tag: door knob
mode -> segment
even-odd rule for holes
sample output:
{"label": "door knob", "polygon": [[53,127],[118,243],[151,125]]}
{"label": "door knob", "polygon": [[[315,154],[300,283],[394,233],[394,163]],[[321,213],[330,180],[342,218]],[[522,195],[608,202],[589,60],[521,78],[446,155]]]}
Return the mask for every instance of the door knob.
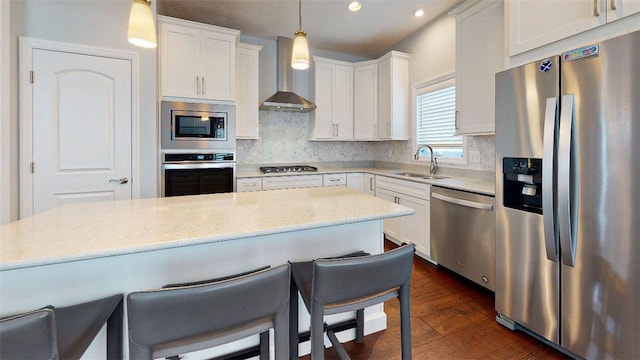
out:
{"label": "door knob", "polygon": [[129,179],[127,177],[123,177],[119,179],[110,179],[109,182],[117,182],[121,184],[125,184],[128,183]]}

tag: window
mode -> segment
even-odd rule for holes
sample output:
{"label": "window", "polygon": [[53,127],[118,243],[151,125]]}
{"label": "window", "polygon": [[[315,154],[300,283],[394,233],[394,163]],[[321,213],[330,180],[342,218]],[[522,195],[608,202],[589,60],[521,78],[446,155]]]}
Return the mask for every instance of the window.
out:
{"label": "window", "polygon": [[[421,145],[430,145],[434,150],[434,154],[440,161],[453,163],[464,162],[464,154],[465,142],[463,136],[455,135],[455,80],[451,74],[449,76],[415,86],[416,126],[415,146],[414,151]],[[425,148],[420,150],[420,157],[430,158],[429,150]]]}

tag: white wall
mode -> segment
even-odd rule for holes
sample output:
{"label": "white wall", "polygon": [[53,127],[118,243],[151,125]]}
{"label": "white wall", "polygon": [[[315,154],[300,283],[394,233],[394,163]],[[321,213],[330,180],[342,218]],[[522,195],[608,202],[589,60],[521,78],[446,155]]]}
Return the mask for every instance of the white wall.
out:
{"label": "white wall", "polygon": [[157,143],[157,88],[156,84],[157,70],[156,50],[138,48],[128,43],[127,38],[128,22],[131,0],[11,0],[11,36],[10,40],[11,70],[11,97],[10,101],[11,115],[11,152],[10,156],[11,168],[10,181],[11,203],[11,218],[16,220],[18,212],[18,137],[18,37],[23,36],[41,39],[135,52],[139,54],[138,85],[139,96],[138,109],[139,134],[138,141],[139,151],[140,179],[134,179],[134,186],[139,183],[142,197],[157,197],[158,148]]}
{"label": "white wall", "polygon": [[447,14],[443,14],[426,25],[413,34],[396,45],[394,49],[411,54],[410,73],[410,84],[414,84],[419,83],[451,73],[455,71],[455,42],[456,32],[455,19]]}

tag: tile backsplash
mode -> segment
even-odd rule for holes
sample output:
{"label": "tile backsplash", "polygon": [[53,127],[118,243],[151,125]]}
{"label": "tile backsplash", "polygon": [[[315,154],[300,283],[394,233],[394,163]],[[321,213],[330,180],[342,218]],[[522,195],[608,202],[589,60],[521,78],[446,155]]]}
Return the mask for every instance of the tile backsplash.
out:
{"label": "tile backsplash", "polygon": [[[338,162],[343,161],[379,161],[412,164],[416,164],[412,157],[413,153],[410,141],[351,142],[347,141],[308,141],[309,135],[309,125],[308,114],[300,113],[265,111],[260,111],[260,140],[237,140],[237,161],[238,165],[251,164],[264,164]],[[480,155],[480,163],[454,164],[441,164],[441,167],[449,167],[493,172],[495,167],[495,145],[494,136],[474,136],[467,138],[468,151],[478,151]]]}

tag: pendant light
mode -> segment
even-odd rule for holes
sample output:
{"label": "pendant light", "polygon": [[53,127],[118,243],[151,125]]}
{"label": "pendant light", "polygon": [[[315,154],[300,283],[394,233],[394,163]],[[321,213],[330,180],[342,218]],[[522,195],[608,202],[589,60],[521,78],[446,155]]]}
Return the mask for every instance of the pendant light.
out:
{"label": "pendant light", "polygon": [[292,56],[291,63],[291,67],[298,70],[304,70],[309,68],[309,54],[308,45],[306,37],[306,32],[302,31],[302,23],[301,4],[301,0],[299,0],[299,30],[295,32],[295,36],[293,44]]}
{"label": "pendant light", "polygon": [[133,0],[130,13],[128,33],[128,41],[134,45],[146,48],[156,48],[157,46],[155,25],[153,15],[152,13],[150,0]]}

